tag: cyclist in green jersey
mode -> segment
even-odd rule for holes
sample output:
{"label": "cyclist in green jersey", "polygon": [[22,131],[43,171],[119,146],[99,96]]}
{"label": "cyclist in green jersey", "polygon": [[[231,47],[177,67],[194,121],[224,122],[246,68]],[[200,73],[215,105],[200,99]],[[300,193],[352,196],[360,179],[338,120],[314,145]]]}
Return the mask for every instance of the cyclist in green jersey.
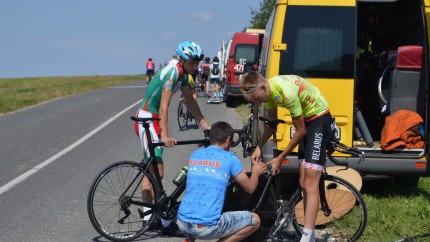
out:
{"label": "cyclist in green jersey", "polygon": [[[299,182],[304,192],[305,215],[304,222],[304,232],[300,242],[315,241],[315,223],[319,205],[318,189],[318,183],[325,165],[326,148],[333,136],[335,127],[334,120],[331,116],[327,100],[315,86],[301,77],[293,75],[285,75],[277,76],[267,79],[257,72],[248,72],[242,76],[241,85],[241,90],[245,98],[259,104],[264,102],[270,118],[277,118],[277,106],[289,109],[295,129],[294,134],[286,148],[278,156],[267,163],[272,166],[273,175],[279,173],[282,163],[294,148],[299,144],[299,151],[298,155],[300,167],[299,168],[300,178]],[[271,136],[272,131],[267,124],[257,146],[251,157],[252,161],[257,163],[261,158],[261,148]]]}
{"label": "cyclist in green jersey", "polygon": [[[209,124],[203,116],[197,102],[193,97],[192,90],[189,84],[189,74],[194,74],[198,67],[200,62],[204,57],[203,51],[199,45],[192,41],[184,41],[179,44],[176,53],[179,57],[179,61],[171,62],[155,75],[147,88],[145,95],[136,115],[138,117],[151,117],[160,118],[160,121],[153,121],[150,125],[150,131],[153,142],[164,142],[166,147],[173,147],[177,142],[175,138],[169,136],[168,127],[168,111],[171,99],[175,92],[180,89],[187,103],[187,105],[192,114],[198,121],[200,125],[203,129],[210,129]],[[135,130],[141,141],[145,159],[148,159],[150,155],[144,129],[136,121],[135,126]],[[158,169],[161,179],[164,175],[164,167],[162,157],[163,147],[157,147],[155,151]],[[163,225],[162,233],[164,231],[168,234],[176,234],[177,228],[176,224],[169,225],[171,221],[162,221]],[[143,191],[145,199],[151,199],[151,191]],[[147,187],[148,180],[143,179],[142,186]],[[176,227],[171,229],[172,233],[168,230],[173,226]]]}

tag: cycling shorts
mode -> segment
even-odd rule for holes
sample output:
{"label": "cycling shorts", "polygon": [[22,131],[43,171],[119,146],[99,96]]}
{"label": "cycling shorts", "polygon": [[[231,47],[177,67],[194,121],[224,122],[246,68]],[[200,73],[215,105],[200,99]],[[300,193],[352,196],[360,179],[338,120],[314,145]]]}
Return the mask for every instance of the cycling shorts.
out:
{"label": "cycling shorts", "polygon": [[[135,122],[135,130],[141,142],[144,158],[147,161],[150,157],[149,149],[148,144],[146,137],[145,130],[142,125],[137,122]],[[159,120],[155,120],[150,123],[150,133],[152,141],[153,142],[161,142],[161,131],[160,124]],[[145,118],[159,118],[159,114],[155,114],[139,109],[136,115],[136,117]],[[159,146],[155,148],[155,152],[156,158],[157,163],[161,163],[162,161],[163,146]]]}
{"label": "cycling shorts", "polygon": [[148,75],[152,74],[153,75],[154,74],[154,70],[153,69],[149,69],[146,71],[146,75]]}
{"label": "cycling shorts", "polygon": [[326,149],[329,143],[332,139],[335,131],[335,127],[334,120],[329,112],[320,116],[310,121],[305,121],[306,132],[305,136],[299,144],[298,159],[301,160],[300,165],[304,165],[306,168],[321,171],[323,171],[326,161]]}
{"label": "cycling shorts", "polygon": [[208,76],[203,74],[201,75],[202,81],[208,81]]}
{"label": "cycling shorts", "polygon": [[210,81],[211,84],[219,84],[220,83],[220,79],[218,78],[211,78]]}

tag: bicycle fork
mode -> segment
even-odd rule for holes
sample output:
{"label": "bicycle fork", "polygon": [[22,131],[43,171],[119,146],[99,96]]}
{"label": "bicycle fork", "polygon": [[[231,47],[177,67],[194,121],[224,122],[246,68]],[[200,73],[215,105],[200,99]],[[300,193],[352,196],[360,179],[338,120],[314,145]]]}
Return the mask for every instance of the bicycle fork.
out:
{"label": "bicycle fork", "polygon": [[325,174],[323,173],[321,178],[319,182],[319,188],[321,208],[324,213],[324,214],[326,217],[330,216],[331,212],[331,209],[330,209],[326,199],[325,192],[326,189],[325,188],[324,178]]}

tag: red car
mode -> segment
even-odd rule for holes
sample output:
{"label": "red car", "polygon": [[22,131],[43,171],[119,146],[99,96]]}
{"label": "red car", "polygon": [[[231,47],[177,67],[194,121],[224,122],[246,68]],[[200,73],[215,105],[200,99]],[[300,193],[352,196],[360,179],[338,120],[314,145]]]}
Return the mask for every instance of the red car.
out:
{"label": "red car", "polygon": [[257,70],[261,48],[262,41],[264,34],[264,30],[249,30],[248,28],[247,32],[238,32],[234,34],[231,44],[226,69],[225,100],[227,107],[232,107],[234,103],[235,99],[243,99],[242,94],[239,87],[241,74],[242,75],[247,72]]}

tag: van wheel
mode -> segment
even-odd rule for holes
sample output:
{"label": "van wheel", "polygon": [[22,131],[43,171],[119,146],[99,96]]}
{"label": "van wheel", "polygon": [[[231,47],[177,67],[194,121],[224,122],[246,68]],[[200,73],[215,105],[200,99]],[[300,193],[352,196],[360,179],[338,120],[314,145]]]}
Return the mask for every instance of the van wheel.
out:
{"label": "van wheel", "polygon": [[229,107],[233,107],[234,98],[231,96],[226,96],[226,100],[225,103],[226,101],[226,106]]}

